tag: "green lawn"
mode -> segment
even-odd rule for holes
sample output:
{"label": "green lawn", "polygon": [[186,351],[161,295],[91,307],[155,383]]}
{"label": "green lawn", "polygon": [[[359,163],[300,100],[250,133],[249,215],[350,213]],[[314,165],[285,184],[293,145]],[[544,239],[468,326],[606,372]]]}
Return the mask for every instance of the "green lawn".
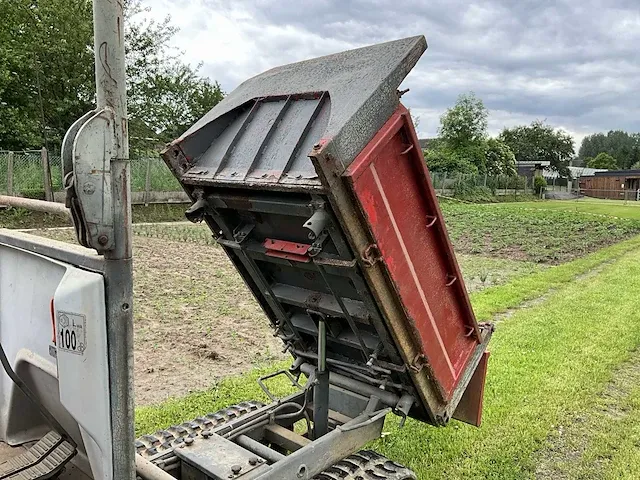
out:
{"label": "green lawn", "polygon": [[[637,300],[640,294],[640,238],[635,238],[562,266],[552,267],[504,285],[490,288],[472,295],[472,302],[480,319],[491,318],[501,311],[515,307],[528,298],[548,293],[548,297],[537,305],[517,311],[509,318],[500,323],[490,346],[492,354],[485,397],[484,424],[479,430],[453,421],[448,428],[435,428],[411,421],[401,431],[396,428],[396,418],[390,418],[385,429],[390,433],[373,446],[390,457],[415,469],[420,478],[529,478],[535,475],[537,452],[544,449],[558,422],[574,411],[598,407],[598,393],[604,389],[618,366],[630,357],[630,353],[640,342],[640,329],[629,327],[640,319]],[[242,377],[222,380],[214,389],[156,406],[137,409],[137,433],[144,433],[249,398],[265,399],[255,381],[260,371]],[[596,267],[602,269],[575,282],[575,277]],[[632,454],[625,453],[612,467],[624,464]]]}

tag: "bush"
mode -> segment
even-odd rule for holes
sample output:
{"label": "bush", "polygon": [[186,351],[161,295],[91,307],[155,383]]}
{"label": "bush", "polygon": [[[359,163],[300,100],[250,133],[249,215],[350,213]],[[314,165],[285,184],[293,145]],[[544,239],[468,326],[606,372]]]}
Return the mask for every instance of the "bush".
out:
{"label": "bush", "polygon": [[546,189],[547,183],[544,177],[538,175],[534,177],[534,188],[535,192],[539,195],[540,193]]}
{"label": "bush", "polygon": [[460,173],[477,173],[478,171],[475,165],[474,165],[469,161],[456,153],[438,146],[438,147],[428,149],[424,152],[425,160],[430,171],[433,172],[446,172],[450,174],[457,172]]}

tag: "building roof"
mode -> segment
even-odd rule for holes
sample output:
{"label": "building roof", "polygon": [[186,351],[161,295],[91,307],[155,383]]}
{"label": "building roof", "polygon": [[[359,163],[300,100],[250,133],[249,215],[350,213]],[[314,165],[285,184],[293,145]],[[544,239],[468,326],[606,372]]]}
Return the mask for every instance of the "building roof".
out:
{"label": "building roof", "polygon": [[[607,169],[598,169],[586,167],[569,166],[568,169],[570,173],[572,178],[576,178],[588,176],[593,176],[599,172],[607,172]],[[560,176],[557,171],[553,170],[549,168],[545,168],[543,174],[544,178],[559,178]]]}
{"label": "building roof", "polygon": [[596,172],[594,176],[604,176],[627,177],[640,177],[640,170],[636,169],[637,170],[609,170]]}
{"label": "building roof", "polygon": [[545,167],[550,166],[550,161],[516,161],[516,166],[519,167],[531,167],[538,166]]}

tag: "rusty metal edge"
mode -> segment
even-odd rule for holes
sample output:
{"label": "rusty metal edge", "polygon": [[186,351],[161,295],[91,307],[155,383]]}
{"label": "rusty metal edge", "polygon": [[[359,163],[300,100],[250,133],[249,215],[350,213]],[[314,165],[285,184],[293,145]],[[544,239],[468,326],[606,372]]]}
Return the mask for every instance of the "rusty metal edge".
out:
{"label": "rusty metal edge", "polygon": [[[346,182],[341,175],[340,167],[328,152],[322,151],[310,157],[325,188],[329,201],[338,220],[341,225],[354,252],[362,252],[373,243],[366,225]],[[409,366],[422,351],[414,333],[405,323],[406,315],[385,272],[385,267],[379,262],[369,268],[358,258],[361,270],[384,317],[389,320],[387,325],[394,340],[401,347],[400,352],[403,361]],[[419,372],[408,369],[409,374],[423,403],[427,414],[432,422],[438,426],[446,423],[444,416],[446,407],[441,394],[430,380],[425,369]]]}

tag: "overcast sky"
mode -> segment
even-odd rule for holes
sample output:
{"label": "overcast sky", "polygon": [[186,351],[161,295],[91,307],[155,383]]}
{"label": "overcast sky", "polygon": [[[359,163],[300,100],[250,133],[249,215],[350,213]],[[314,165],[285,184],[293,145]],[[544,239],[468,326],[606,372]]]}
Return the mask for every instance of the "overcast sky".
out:
{"label": "overcast sky", "polygon": [[490,110],[489,132],[496,135],[502,128],[541,119],[570,132],[579,143],[585,134],[613,129],[640,131],[640,0],[486,0],[475,2],[467,0],[388,0],[384,1],[316,0],[278,1],[257,0],[143,0],[157,19],[170,14],[174,25],[181,29],[174,43],[184,54],[184,59],[193,64],[203,63],[201,73],[220,83],[225,91],[230,92],[242,81],[271,67],[370,44],[420,34],[426,35],[429,48],[403,85],[411,90],[402,100],[420,120],[418,128],[420,137],[436,136],[440,116],[462,92],[474,91]]}

